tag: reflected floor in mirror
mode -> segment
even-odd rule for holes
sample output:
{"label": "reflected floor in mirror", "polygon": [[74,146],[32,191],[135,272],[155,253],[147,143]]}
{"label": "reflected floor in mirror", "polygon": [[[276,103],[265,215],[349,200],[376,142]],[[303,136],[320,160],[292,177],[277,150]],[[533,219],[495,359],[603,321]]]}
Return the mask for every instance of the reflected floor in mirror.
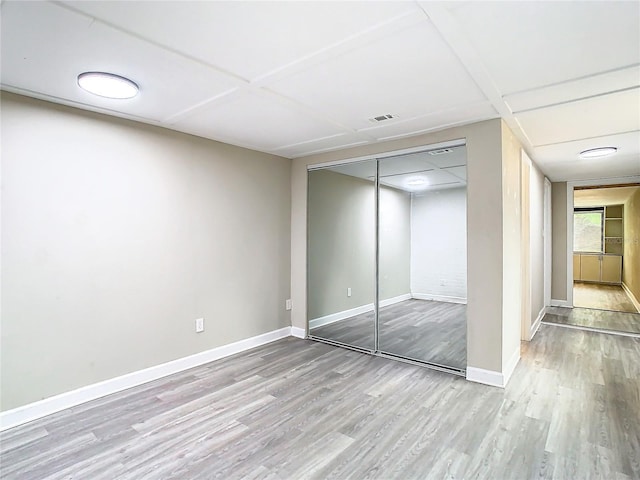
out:
{"label": "reflected floor in mirror", "polygon": [[[380,308],[379,349],[384,352],[459,369],[466,369],[466,305],[446,302],[411,299]],[[373,311],[315,328],[310,331],[313,336],[373,350],[373,334],[374,316]]]}
{"label": "reflected floor in mirror", "polygon": [[548,323],[566,325],[599,329],[604,330],[640,334],[640,314],[629,313],[592,309],[580,308],[549,307],[542,321]]}
{"label": "reflected floor in mirror", "polygon": [[639,313],[631,299],[621,285],[615,285],[595,284],[578,282],[574,282],[573,293],[574,306],[584,308],[608,310],[620,312],[635,313]]}

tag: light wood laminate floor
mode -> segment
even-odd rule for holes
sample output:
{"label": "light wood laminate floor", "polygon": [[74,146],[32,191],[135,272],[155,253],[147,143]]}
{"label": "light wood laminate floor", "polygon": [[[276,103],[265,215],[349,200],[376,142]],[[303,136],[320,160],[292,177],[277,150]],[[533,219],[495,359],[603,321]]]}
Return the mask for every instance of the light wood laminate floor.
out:
{"label": "light wood laminate floor", "polygon": [[[466,369],[466,305],[444,302],[411,299],[380,308],[379,350],[388,353],[459,369]],[[315,336],[372,350],[374,349],[374,312],[369,312],[323,326],[312,329],[311,333]]]}
{"label": "light wood laminate floor", "polygon": [[579,308],[549,307],[542,321],[544,322],[579,327],[585,327],[611,331],[616,332],[623,332],[635,334],[640,334],[640,314],[617,312],[603,310]]}
{"label": "light wood laminate floor", "polygon": [[101,399],[4,432],[1,439],[1,477],[5,480],[49,479],[208,479],[437,479],[640,479],[640,339],[542,325],[532,343],[524,344],[521,359],[506,390],[473,383],[456,376],[319,343],[289,338]]}
{"label": "light wood laminate floor", "polygon": [[639,313],[631,300],[628,295],[620,285],[610,285],[578,282],[574,282],[573,293],[573,302],[575,307],[607,310],[631,313]]}

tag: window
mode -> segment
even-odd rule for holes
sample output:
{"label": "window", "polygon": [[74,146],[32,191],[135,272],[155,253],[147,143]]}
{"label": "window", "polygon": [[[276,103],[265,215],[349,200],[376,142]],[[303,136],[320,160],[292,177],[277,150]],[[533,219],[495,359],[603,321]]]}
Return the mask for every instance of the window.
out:
{"label": "window", "polygon": [[574,246],[573,250],[576,252],[592,252],[603,253],[603,226],[604,208],[595,209],[583,208],[576,208],[574,211]]}

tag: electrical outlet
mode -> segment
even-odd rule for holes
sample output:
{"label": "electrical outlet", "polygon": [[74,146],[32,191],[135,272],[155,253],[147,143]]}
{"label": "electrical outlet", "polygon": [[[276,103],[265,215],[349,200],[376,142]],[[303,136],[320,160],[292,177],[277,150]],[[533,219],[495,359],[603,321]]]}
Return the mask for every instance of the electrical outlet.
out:
{"label": "electrical outlet", "polygon": [[287,299],[285,303],[285,307],[287,311],[291,310],[292,308],[292,304],[291,299]]}
{"label": "electrical outlet", "polygon": [[196,333],[200,333],[204,331],[204,318],[199,318],[195,320],[195,325]]}
{"label": "electrical outlet", "polygon": [[347,288],[347,296],[350,297],[352,296],[352,290],[349,286],[349,288]]}

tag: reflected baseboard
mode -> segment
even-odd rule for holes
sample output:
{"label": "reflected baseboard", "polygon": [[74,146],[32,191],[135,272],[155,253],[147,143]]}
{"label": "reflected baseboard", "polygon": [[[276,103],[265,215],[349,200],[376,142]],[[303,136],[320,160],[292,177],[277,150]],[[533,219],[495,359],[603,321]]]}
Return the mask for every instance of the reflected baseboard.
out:
{"label": "reflected baseboard", "polygon": [[[360,306],[313,319],[309,320],[309,330],[350,318],[365,313],[374,311],[374,303],[370,303],[365,305]],[[412,294],[408,293],[380,301],[380,306],[383,307],[404,301],[412,299]]]}
{"label": "reflected baseboard", "polygon": [[412,296],[413,299],[434,301],[443,302],[462,304],[467,304],[467,299],[462,297],[436,295],[424,293],[413,293]]}

